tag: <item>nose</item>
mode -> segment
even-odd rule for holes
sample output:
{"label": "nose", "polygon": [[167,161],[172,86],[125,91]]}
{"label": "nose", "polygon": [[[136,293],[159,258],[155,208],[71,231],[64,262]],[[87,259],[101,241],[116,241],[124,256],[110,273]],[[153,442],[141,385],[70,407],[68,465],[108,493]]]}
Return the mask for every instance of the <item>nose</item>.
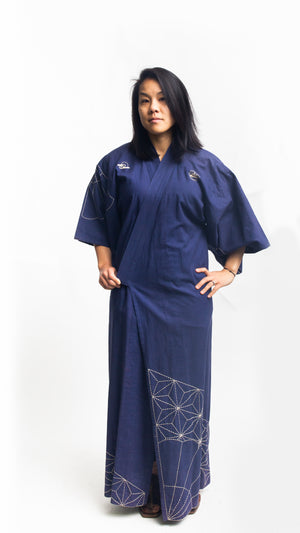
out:
{"label": "nose", "polygon": [[158,111],[159,106],[158,105],[158,101],[156,99],[152,99],[150,103],[149,109],[151,113],[156,113],[154,112]]}

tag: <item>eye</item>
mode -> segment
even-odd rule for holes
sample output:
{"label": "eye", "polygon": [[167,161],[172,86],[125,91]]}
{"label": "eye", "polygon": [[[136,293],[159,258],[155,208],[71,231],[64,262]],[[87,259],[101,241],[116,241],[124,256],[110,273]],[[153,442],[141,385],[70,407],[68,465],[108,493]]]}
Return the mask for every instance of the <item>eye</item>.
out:
{"label": "eye", "polygon": [[140,104],[147,103],[148,101],[148,99],[141,99],[140,102]]}
{"label": "eye", "polygon": [[160,101],[164,101],[165,99],[165,97],[161,97],[160,100]]}

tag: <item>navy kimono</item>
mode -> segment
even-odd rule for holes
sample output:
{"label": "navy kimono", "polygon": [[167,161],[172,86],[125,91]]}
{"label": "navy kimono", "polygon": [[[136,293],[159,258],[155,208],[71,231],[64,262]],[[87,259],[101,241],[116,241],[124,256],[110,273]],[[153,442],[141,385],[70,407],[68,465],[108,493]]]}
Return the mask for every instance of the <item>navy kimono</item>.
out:
{"label": "navy kimono", "polygon": [[110,247],[114,266],[122,286],[111,290],[109,313],[109,384],[105,496],[111,497],[111,503],[127,507],[141,506],[147,502],[153,461],[157,460],[163,521],[181,520],[197,505],[199,491],[210,483],[209,448],[212,300],[195,289],[195,285],[205,274],[195,272],[195,267],[208,267],[208,250],[212,251],[220,264],[224,266],[227,255],[244,245],[248,254],[267,248],[269,243],[235,175],[213,154],[203,149],[193,153],[186,153],[178,164],[173,160],[170,146],[161,162],[158,156],[152,161],[144,161],[137,158],[126,143],[109,153],[98,164],[86,192],[76,231],[75,238],[85,243]]}

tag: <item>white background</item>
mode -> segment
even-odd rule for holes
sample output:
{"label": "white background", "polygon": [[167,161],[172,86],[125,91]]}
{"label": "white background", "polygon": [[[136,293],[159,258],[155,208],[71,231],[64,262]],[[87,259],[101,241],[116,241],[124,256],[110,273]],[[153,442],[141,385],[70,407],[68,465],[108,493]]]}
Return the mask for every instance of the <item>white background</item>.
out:
{"label": "white background", "polygon": [[100,287],[94,249],[73,239],[85,189],[101,156],[131,139],[130,89],[141,68],[160,65],[175,72],[187,86],[196,112],[201,142],[235,172],[271,243],[270,249],[244,259],[244,273],[215,297],[210,451],[212,483],[204,492],[200,510],[174,527],[211,533],[294,532],[299,531],[299,412],[299,341],[299,191],[299,48],[297,2],[220,0],[212,1],[99,1],[53,0],[49,2],[19,0],[2,21],[4,33],[4,65],[7,69],[4,116],[8,119],[5,138],[14,142],[4,153],[11,190],[2,197],[6,239],[12,260],[7,273],[12,281],[10,290],[4,278],[2,295],[7,296],[5,311],[12,325],[6,328],[8,347],[15,352],[1,391],[10,401],[11,409],[3,426],[9,438],[3,461],[3,496],[7,496],[8,524],[3,531],[42,532],[98,532],[101,528],[137,530],[162,526],[161,519],[146,521],[134,510],[119,509],[103,497],[108,378],[107,358],[108,292]]}

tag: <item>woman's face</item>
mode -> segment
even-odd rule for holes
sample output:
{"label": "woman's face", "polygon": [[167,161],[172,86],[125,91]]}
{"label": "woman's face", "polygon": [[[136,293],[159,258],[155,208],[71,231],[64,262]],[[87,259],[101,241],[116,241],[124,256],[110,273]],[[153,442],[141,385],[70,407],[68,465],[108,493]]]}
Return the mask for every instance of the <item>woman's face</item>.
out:
{"label": "woman's face", "polygon": [[155,80],[151,79],[146,79],[141,83],[139,90],[138,110],[141,122],[143,126],[148,132],[151,135],[158,135],[163,134],[169,131],[175,123],[175,121],[167,105],[159,83]]}

